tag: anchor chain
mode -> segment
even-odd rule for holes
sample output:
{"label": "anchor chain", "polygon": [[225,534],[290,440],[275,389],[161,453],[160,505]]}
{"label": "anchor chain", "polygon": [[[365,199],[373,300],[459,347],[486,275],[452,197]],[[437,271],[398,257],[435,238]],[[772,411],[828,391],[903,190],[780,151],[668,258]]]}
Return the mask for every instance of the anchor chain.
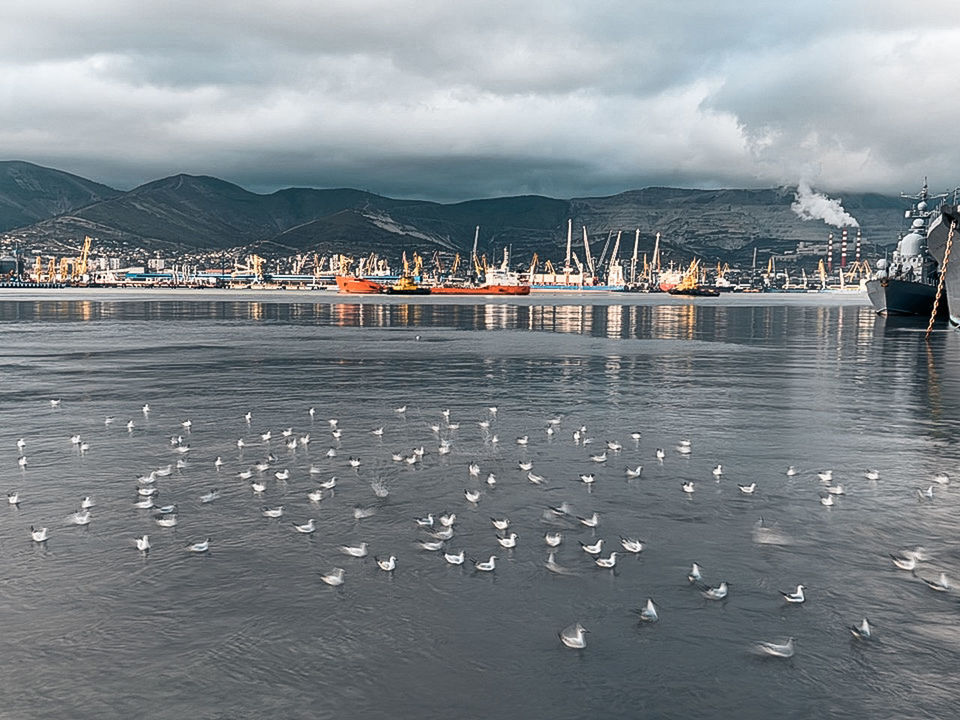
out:
{"label": "anchor chain", "polygon": [[935,321],[945,282],[947,267],[949,260],[954,235],[957,225],[956,218],[951,223],[945,246],[943,262],[940,271],[937,289],[931,314],[925,335],[925,339],[929,338]]}

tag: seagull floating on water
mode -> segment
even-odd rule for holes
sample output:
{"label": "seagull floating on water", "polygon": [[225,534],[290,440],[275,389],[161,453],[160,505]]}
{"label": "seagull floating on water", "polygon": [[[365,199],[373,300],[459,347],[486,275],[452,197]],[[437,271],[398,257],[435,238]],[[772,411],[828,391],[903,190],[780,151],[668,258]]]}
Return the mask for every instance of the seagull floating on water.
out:
{"label": "seagull floating on water", "polygon": [[479,562],[475,561],[474,564],[475,570],[482,572],[491,572],[495,570],[495,562],[498,556],[491,555],[487,561],[483,561]]}
{"label": "seagull floating on water", "polygon": [[597,557],[595,559],[595,563],[598,567],[605,568],[613,568],[616,564],[616,560],[617,552],[613,550],[607,558]]}
{"label": "seagull floating on water", "polygon": [[505,537],[497,536],[497,540],[501,547],[508,549],[516,547],[518,536],[515,532],[511,532],[510,535]]}
{"label": "seagull floating on water", "polygon": [[945,573],[941,572],[936,580],[932,580],[925,578],[920,578],[930,589],[940,592],[945,592],[951,589],[951,586]]}
{"label": "seagull floating on water", "polygon": [[44,527],[36,529],[31,524],[30,529],[32,540],[39,543],[44,542],[49,538],[48,529]]}
{"label": "seagull floating on water", "polygon": [[343,584],[344,580],[345,572],[343,568],[335,568],[332,572],[320,576],[321,581],[331,586],[339,586]]}
{"label": "seagull floating on water", "polygon": [[361,558],[366,557],[368,553],[367,548],[367,542],[362,542],[357,546],[349,546],[345,545],[338,547],[341,553],[354,557]]}
{"label": "seagull floating on water", "polygon": [[690,583],[694,583],[702,580],[701,568],[695,561],[692,565],[687,577]]}
{"label": "seagull floating on water", "polygon": [[659,618],[656,608],[651,598],[648,598],[645,606],[640,612],[640,620],[646,622],[657,622]]}
{"label": "seagull floating on water", "polygon": [[558,635],[561,641],[566,647],[574,649],[583,649],[586,645],[585,633],[590,632],[578,622],[561,630]]}
{"label": "seagull floating on water", "polygon": [[643,544],[641,540],[620,536],[621,545],[625,551],[637,554],[643,551]]}
{"label": "seagull floating on water", "polygon": [[149,552],[151,546],[149,540],[148,535],[143,535],[135,538],[135,542],[137,549],[141,552],[145,553]]}
{"label": "seagull floating on water", "polygon": [[293,526],[297,532],[305,534],[310,534],[316,531],[315,520],[312,518],[305,523],[301,524],[293,523]]}
{"label": "seagull floating on water", "polygon": [[386,572],[391,572],[395,570],[396,564],[396,557],[392,555],[387,559],[375,558],[379,568]]}
{"label": "seagull floating on water", "polygon": [[755,492],[757,485],[755,481],[749,485],[738,484],[738,487],[741,493],[746,494],[752,494]]}
{"label": "seagull floating on water", "polygon": [[562,533],[558,532],[548,532],[544,534],[544,539],[547,545],[551,547],[555,547],[559,546],[562,542]]}
{"label": "seagull floating on water", "polygon": [[284,508],[285,506],[281,505],[273,508],[267,507],[262,508],[262,516],[270,518],[279,518],[283,516]]}
{"label": "seagull floating on water", "polygon": [[705,599],[712,600],[721,600],[726,598],[728,594],[728,584],[726,581],[722,581],[717,587],[708,587],[702,590],[701,594]]}
{"label": "seagull floating on water", "polygon": [[580,541],[580,545],[584,552],[591,555],[598,555],[602,550],[603,543],[603,539],[601,538],[592,544],[586,544]]}
{"label": "seagull floating on water", "polygon": [[865,472],[865,478],[872,481],[877,481],[880,477],[880,472],[874,469],[870,469]]}
{"label": "seagull floating on water", "polygon": [[634,468],[629,467],[625,468],[625,475],[629,478],[635,478],[640,476],[642,471],[642,465],[639,465]]}
{"label": "seagull floating on water", "polygon": [[794,638],[790,637],[785,643],[779,644],[765,641],[757,642],[754,646],[754,651],[759,654],[772,657],[789,658],[793,656],[795,651],[794,644]]}
{"label": "seagull floating on water", "polygon": [[197,553],[206,553],[209,549],[210,538],[208,537],[202,541],[198,542],[188,545],[186,549],[190,552]]}
{"label": "seagull floating on water", "polygon": [[446,562],[452,565],[462,565],[465,559],[465,555],[463,549],[458,553],[444,553],[444,558]]}
{"label": "seagull floating on water", "polygon": [[850,630],[854,638],[861,640],[867,640],[871,638],[872,632],[869,624],[867,618],[863,618],[860,624],[856,626],[851,626]]}
{"label": "seagull floating on water", "polygon": [[794,604],[801,604],[805,602],[805,597],[804,593],[805,585],[799,584],[794,592],[788,593],[780,591],[787,603]]}
{"label": "seagull floating on water", "polygon": [[504,531],[508,529],[510,523],[509,519],[505,517],[499,518],[491,517],[490,519],[492,524],[494,528],[500,531]]}

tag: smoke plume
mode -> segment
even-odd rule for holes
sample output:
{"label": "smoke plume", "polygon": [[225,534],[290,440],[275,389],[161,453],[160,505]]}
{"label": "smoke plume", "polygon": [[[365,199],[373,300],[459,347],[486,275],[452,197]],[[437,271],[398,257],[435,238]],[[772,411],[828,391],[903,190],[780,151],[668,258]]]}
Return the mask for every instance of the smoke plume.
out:
{"label": "smoke plume", "polygon": [[795,200],[791,206],[791,210],[803,220],[819,219],[828,224],[839,228],[846,226],[859,227],[858,221],[844,210],[840,201],[829,198],[823,194],[814,192],[806,182],[800,181],[795,196]]}

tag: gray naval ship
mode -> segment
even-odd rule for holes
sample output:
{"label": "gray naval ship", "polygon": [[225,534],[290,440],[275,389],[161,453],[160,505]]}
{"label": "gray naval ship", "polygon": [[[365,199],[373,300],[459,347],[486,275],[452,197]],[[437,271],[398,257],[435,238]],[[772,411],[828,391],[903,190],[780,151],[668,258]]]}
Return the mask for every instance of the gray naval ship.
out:
{"label": "gray naval ship", "polygon": [[929,317],[933,307],[939,275],[938,271],[939,263],[928,253],[927,242],[928,227],[938,213],[938,209],[931,209],[932,202],[943,201],[946,195],[930,196],[925,178],[921,192],[917,195],[900,195],[915,201],[913,208],[904,212],[909,224],[908,232],[900,238],[890,260],[883,258],[876,262],[876,271],[865,284],[869,299],[877,313],[889,315],[917,315]]}
{"label": "gray naval ship", "polygon": [[[955,326],[960,326],[960,246],[960,207],[955,196],[953,203],[946,203],[941,206],[930,223],[927,234],[927,247],[934,260],[942,266],[948,245],[950,245],[950,257],[946,264],[943,295],[940,304],[947,303],[950,323]],[[956,222],[956,228],[951,236],[950,229],[953,222]]]}

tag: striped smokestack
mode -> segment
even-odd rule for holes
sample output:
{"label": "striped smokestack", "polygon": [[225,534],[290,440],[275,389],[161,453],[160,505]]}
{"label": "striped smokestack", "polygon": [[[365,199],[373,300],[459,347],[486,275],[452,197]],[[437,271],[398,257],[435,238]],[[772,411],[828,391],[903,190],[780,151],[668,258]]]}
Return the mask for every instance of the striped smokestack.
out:
{"label": "striped smokestack", "polygon": [[840,267],[845,269],[847,262],[847,240],[848,234],[847,229],[845,226],[842,230],[841,240],[841,244]]}
{"label": "striped smokestack", "polygon": [[828,271],[832,271],[833,262],[834,246],[834,237],[833,233],[829,233],[828,238],[827,265]]}
{"label": "striped smokestack", "polygon": [[861,253],[862,237],[861,230],[858,226],[857,232],[855,250],[855,259],[856,263],[859,263],[861,259]]}

